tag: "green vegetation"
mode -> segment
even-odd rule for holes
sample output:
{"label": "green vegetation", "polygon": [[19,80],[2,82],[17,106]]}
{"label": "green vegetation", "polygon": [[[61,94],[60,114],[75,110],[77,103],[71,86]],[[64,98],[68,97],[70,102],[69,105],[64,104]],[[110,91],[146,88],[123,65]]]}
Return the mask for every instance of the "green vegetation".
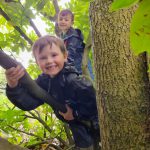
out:
{"label": "green vegetation", "polygon": [[[71,139],[68,138],[70,133],[66,132],[67,130],[66,126],[56,119],[51,108],[47,105],[42,106],[36,109],[35,111],[27,112],[22,111],[9,102],[5,95],[5,87],[6,81],[4,75],[4,70],[0,69],[0,136],[6,138],[13,143],[22,145],[28,147],[37,143],[47,143],[49,140],[49,143],[57,143],[58,147],[67,148],[71,145]],[[25,50],[31,51],[32,43],[43,33],[40,33],[40,29],[35,28],[36,24],[32,21],[37,17],[41,18],[42,20],[47,26],[46,30],[48,34],[55,34],[54,29],[54,23],[56,20],[56,15],[61,8],[60,1],[54,0],[13,0],[15,1],[9,0],[7,3],[5,0],[1,0],[0,3],[0,48],[5,51],[9,51],[16,55],[20,53]],[[141,1],[137,0],[115,0],[113,4],[110,7],[110,11],[119,11],[124,8],[128,10],[128,7],[138,7],[136,12],[132,20],[130,36],[131,46],[136,55],[144,51],[150,52],[150,0],[144,0]],[[75,18],[74,27],[80,28],[83,31],[86,43],[86,41],[90,32],[89,13],[89,7],[91,0],[69,0],[71,1],[65,4],[64,8],[69,8],[75,13]],[[34,80],[40,72],[34,62],[30,61],[30,63],[27,70]],[[90,58],[92,58],[91,54],[90,52]]]}

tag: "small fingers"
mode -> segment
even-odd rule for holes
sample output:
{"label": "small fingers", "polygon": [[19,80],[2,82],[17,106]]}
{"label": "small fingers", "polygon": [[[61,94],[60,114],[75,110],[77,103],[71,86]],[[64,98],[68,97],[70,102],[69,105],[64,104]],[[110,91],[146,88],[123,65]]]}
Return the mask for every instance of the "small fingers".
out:
{"label": "small fingers", "polygon": [[16,67],[13,67],[7,70],[6,71],[5,73],[7,77],[13,79],[17,79],[21,78],[24,74],[24,68],[19,65],[15,68]]}

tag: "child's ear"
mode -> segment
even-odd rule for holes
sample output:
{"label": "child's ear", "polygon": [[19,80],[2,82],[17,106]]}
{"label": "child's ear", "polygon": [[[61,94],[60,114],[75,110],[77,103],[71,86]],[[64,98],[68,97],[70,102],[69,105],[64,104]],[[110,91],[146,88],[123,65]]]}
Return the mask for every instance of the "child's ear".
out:
{"label": "child's ear", "polygon": [[72,21],[71,26],[73,26],[74,22],[75,21]]}
{"label": "child's ear", "polygon": [[35,61],[38,67],[39,67],[39,65],[37,59],[35,57]]}
{"label": "child's ear", "polygon": [[68,52],[65,52],[64,56],[65,60],[65,62],[67,62],[68,54]]}

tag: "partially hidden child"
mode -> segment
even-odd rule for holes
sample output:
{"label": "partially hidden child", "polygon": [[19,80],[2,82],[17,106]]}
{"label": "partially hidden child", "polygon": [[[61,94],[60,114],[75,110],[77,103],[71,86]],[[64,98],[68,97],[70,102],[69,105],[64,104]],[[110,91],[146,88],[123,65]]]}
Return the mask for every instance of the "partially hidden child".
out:
{"label": "partially hidden child", "polygon": [[74,63],[75,67],[80,74],[82,74],[82,58],[85,45],[83,41],[84,41],[83,36],[83,35],[80,29],[77,29],[73,28],[74,19],[74,15],[73,14],[69,9],[66,9],[59,12],[57,23],[58,21],[58,28],[60,32],[59,33],[59,37],[63,39],[67,50],[68,52],[68,60],[70,63]]}

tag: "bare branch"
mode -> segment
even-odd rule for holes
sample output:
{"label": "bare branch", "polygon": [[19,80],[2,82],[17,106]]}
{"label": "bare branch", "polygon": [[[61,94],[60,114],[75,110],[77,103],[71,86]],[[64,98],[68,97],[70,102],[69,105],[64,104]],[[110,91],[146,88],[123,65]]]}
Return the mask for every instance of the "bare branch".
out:
{"label": "bare branch", "polygon": [[41,123],[45,128],[46,129],[49,131],[50,134],[52,132],[52,128],[51,130],[48,125],[43,121],[41,117],[37,117],[35,114],[30,111],[28,112]]}
{"label": "bare branch", "polygon": [[[12,24],[12,25],[20,34],[31,46],[33,43],[31,39],[17,26]],[[0,8],[0,14],[9,22],[11,22],[11,20],[7,14]]]}
{"label": "bare branch", "polygon": [[58,5],[58,1],[57,0],[53,0],[54,7],[55,9],[55,13],[56,11],[54,18],[55,18],[55,22],[58,16],[58,14],[60,10]]}
{"label": "bare branch", "polygon": [[[28,18],[31,26],[34,30],[38,37],[41,37],[41,34],[32,20],[29,16],[25,15],[27,19]],[[20,0],[18,1],[22,8],[25,9]]]}
{"label": "bare branch", "polygon": [[57,0],[53,0],[53,4],[55,9],[55,15],[53,16],[48,15],[50,14],[40,12],[43,16],[49,19],[50,21],[55,22],[57,21],[57,17],[60,10],[58,5],[58,1]]}
{"label": "bare branch", "polygon": [[11,127],[13,126],[8,125],[9,128],[13,128],[12,129],[17,131],[28,135],[33,136],[39,139],[44,140],[43,138],[39,136],[32,133],[26,132],[17,128]]}
{"label": "bare branch", "polygon": [[41,34],[37,28],[32,20],[33,19],[31,19],[28,17],[30,21],[30,24],[34,30],[38,37],[41,37]]}
{"label": "bare branch", "polygon": [[87,37],[86,45],[84,49],[84,52],[82,62],[82,66],[83,74],[89,76],[90,77],[87,67],[88,65],[88,57],[89,51],[92,45],[91,40],[91,35],[89,31],[88,39]]}

